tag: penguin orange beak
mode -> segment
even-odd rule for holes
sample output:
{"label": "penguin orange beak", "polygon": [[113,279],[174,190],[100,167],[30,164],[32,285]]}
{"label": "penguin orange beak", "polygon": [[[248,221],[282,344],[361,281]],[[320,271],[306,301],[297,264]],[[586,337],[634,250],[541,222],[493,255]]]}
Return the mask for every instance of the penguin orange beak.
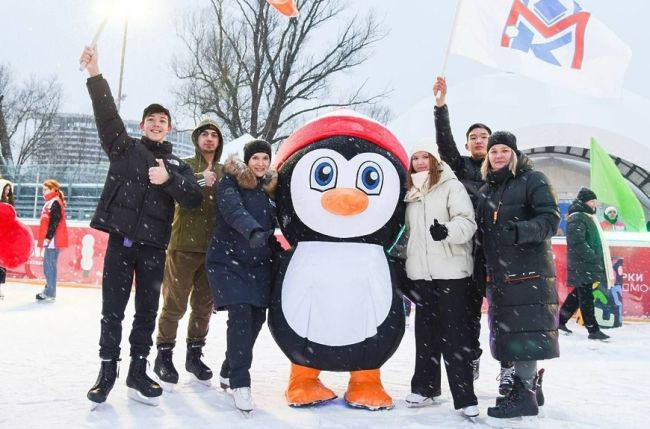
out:
{"label": "penguin orange beak", "polygon": [[324,209],[333,214],[341,216],[351,216],[359,214],[366,210],[369,204],[368,196],[360,190],[353,188],[335,188],[325,192],[321,198],[321,204]]}

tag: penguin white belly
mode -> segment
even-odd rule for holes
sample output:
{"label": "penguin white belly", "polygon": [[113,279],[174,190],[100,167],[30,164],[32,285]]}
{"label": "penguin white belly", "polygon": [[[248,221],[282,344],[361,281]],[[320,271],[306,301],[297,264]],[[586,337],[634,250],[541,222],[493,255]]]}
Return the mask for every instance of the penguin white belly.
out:
{"label": "penguin white belly", "polygon": [[377,334],[377,329],[386,319],[390,311],[393,295],[389,266],[383,249],[380,245],[358,243],[300,242],[291,258],[283,281],[281,302],[283,313],[290,327],[300,336],[316,343],[329,346],[344,346],[358,343]]}

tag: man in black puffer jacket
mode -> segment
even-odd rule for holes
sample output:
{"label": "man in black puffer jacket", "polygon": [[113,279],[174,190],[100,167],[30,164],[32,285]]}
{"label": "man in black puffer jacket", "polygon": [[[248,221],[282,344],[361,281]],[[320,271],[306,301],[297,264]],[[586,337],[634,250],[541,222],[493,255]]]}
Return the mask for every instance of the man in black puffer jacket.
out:
{"label": "man in black puffer jacket", "polygon": [[[466,133],[466,142],[465,147],[471,156],[461,156],[454,140],[451,129],[448,108],[446,104],[447,85],[444,77],[437,77],[433,90],[436,97],[436,104],[434,108],[434,122],[436,133],[436,142],[440,159],[448,164],[466,189],[475,209],[479,190],[485,182],[481,176],[481,166],[486,155],[488,139],[492,132],[487,125],[480,123],[471,124]],[[481,319],[481,309],[485,292],[484,282],[479,282],[473,277],[473,304],[469,311],[472,317],[473,337],[473,361],[474,379],[478,379],[480,357],[482,353],[479,340]],[[501,363],[499,390],[505,394],[512,388],[512,363],[505,361]],[[438,373],[437,379],[441,378]]]}
{"label": "man in black puffer jacket", "polygon": [[607,340],[609,336],[601,332],[594,314],[594,303],[593,290],[597,288],[600,283],[607,284],[608,280],[607,270],[605,264],[609,263],[604,256],[603,240],[595,216],[597,205],[597,195],[588,188],[582,188],[569,208],[567,222],[567,283],[574,288],[567,297],[560,311],[559,329],[567,333],[572,333],[566,326],[567,321],[573,316],[579,305],[589,339],[597,340]]}
{"label": "man in black puffer jacket", "polygon": [[100,345],[101,368],[97,381],[88,393],[88,399],[97,404],[105,401],[116,380],[122,333],[121,324],[129,298],[134,277],[136,285],[135,302],[136,311],[130,336],[131,350],[131,361],[126,382],[134,399],[153,404],[162,393],[161,387],[146,375],[147,357],[151,347],[165,262],[165,250],[169,241],[175,201],[185,208],[197,207],[204,197],[189,165],[172,154],[172,145],[164,140],[171,129],[171,118],[168,110],[155,103],[145,109],[140,127],[145,135],[138,139],[128,136],[117,110],[107,82],[100,74],[94,49],[85,48],[80,61],[85,64],[90,76],[87,82],[102,147],[109,157],[110,165],[103,191],[91,224],[93,228],[110,233],[105,256],[102,286],[102,311]]}

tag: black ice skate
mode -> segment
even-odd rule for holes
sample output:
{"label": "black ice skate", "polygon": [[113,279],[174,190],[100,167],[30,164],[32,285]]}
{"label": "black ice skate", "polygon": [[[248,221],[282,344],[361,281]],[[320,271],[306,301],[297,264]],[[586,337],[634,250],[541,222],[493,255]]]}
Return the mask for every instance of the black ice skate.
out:
{"label": "black ice skate", "polygon": [[514,425],[524,425],[528,426],[528,423],[533,424],[537,417],[539,411],[535,392],[525,386],[520,378],[515,374],[513,378],[514,380],[513,387],[510,393],[502,403],[494,407],[490,407],[487,412],[489,419],[488,424],[499,427],[511,427]]}
{"label": "black ice skate", "polygon": [[120,359],[102,359],[99,374],[95,383],[87,393],[87,397],[91,402],[91,410],[94,410],[97,406],[106,401],[108,395],[112,389],[119,374],[118,363]]}
{"label": "black ice skate", "polygon": [[610,338],[610,336],[606,334],[599,330],[598,330],[594,332],[590,332],[588,335],[588,339],[591,340],[599,340],[604,342],[608,342]]}
{"label": "black ice skate", "polygon": [[157,346],[158,352],[154,365],[154,371],[163,390],[169,392],[173,391],[174,386],[178,383],[179,375],[174,366],[172,357],[174,344],[160,344]]}
{"label": "black ice skate", "polygon": [[[544,394],[542,388],[543,377],[545,369],[541,368],[538,372],[533,381],[533,389],[537,401],[539,412],[538,416],[542,417],[541,416],[542,411],[541,409],[544,405],[545,401]],[[496,406],[499,406],[505,403],[507,396],[501,396],[496,398]]]}
{"label": "black ice skate", "polygon": [[159,384],[146,375],[147,359],[143,356],[132,357],[127,378],[126,383],[129,388],[128,395],[131,399],[148,405],[157,406],[159,403],[159,397],[162,395],[163,391]]}
{"label": "black ice skate", "polygon": [[187,344],[187,350],[185,368],[189,373],[191,373],[196,381],[203,385],[210,386],[213,373],[209,367],[201,360],[202,355],[202,348],[205,343],[203,342],[195,342]]}

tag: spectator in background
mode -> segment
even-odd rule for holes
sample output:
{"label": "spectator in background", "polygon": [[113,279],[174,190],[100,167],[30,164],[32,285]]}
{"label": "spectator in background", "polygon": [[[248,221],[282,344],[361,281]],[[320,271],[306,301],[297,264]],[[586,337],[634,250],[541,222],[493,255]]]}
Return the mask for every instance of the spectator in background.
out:
{"label": "spectator in background", "polygon": [[603,231],[625,231],[625,224],[619,219],[617,207],[610,206],[605,209],[604,215],[604,220],[600,224]]}
{"label": "spectator in background", "polygon": [[13,184],[9,181],[5,179],[0,179],[0,189],[2,189],[2,192],[0,196],[0,202],[6,203],[15,206],[15,197],[13,191]]}
{"label": "spectator in background", "polygon": [[[4,179],[0,179],[0,187],[1,191],[0,198],[0,203],[5,203],[10,205],[15,206],[15,198],[13,192],[13,184],[9,181]],[[2,286],[6,281],[6,269],[0,266],[0,299],[4,299],[4,296],[2,292]]]}
{"label": "spectator in background", "polygon": [[570,207],[567,222],[567,283],[574,288],[567,297],[560,310],[559,329],[569,335],[572,331],[565,325],[579,307],[588,333],[588,338],[594,340],[607,340],[609,336],[601,332],[594,314],[594,299],[593,292],[601,283],[609,285],[609,279],[614,279],[610,255],[607,244],[604,240],[595,215],[598,201],[596,194],[588,188],[582,188]]}
{"label": "spectator in background", "polygon": [[68,246],[68,235],[65,211],[65,202],[64,195],[60,188],[60,184],[56,180],[48,179],[43,184],[43,194],[45,203],[41,214],[38,237],[38,247],[44,248],[43,268],[46,279],[46,284],[44,290],[36,295],[36,300],[43,302],[53,302],[56,296],[57,262],[60,249]]}

